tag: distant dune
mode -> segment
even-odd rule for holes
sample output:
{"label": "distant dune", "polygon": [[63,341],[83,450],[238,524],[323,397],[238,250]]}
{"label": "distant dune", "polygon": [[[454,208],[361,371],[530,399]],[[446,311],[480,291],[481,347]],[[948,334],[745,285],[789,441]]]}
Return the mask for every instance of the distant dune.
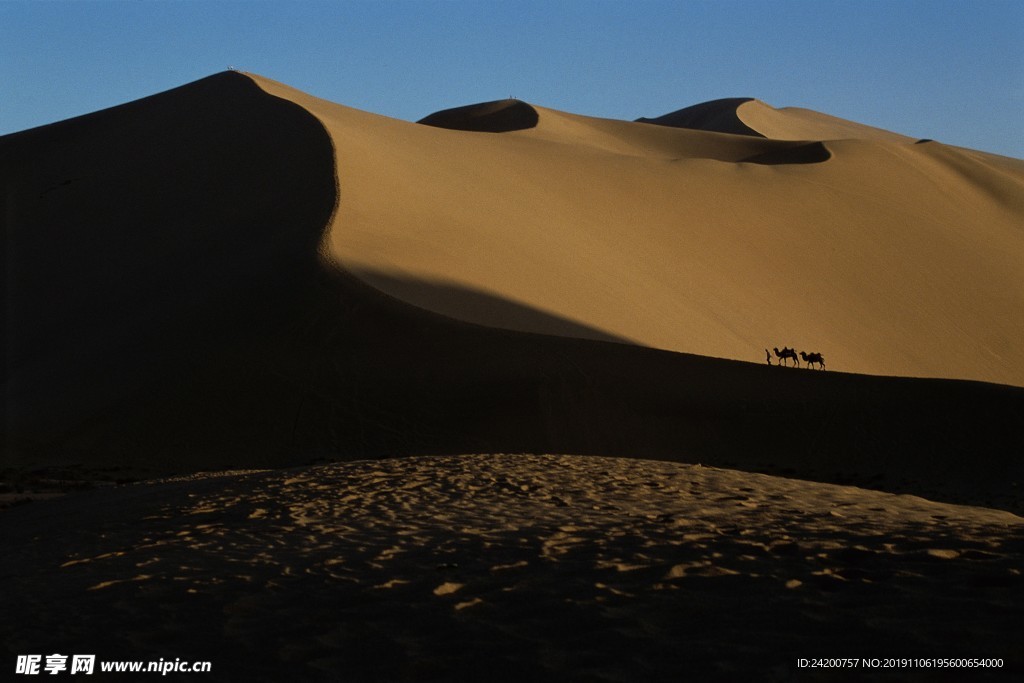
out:
{"label": "distant dune", "polygon": [[537,125],[539,118],[537,110],[525,102],[510,99],[475,105],[471,105],[437,112],[422,119],[418,123],[449,129],[484,132],[505,132],[531,128]]}
{"label": "distant dune", "polygon": [[[394,454],[511,451],[583,453],[668,458],[779,471],[827,481],[855,481],[890,490],[930,491],[949,500],[1017,505],[1022,389],[963,380],[1023,386],[1024,162],[935,143],[921,145],[812,112],[774,109],[752,99],[712,102],[656,125],[591,118],[509,100],[444,111],[412,124],[325,102],[259,76],[225,73],[134,103],[0,139],[9,271],[5,457],[12,463],[97,466],[162,471],[207,467],[269,465]],[[824,353],[828,372],[766,367],[765,351],[777,346]],[[742,121],[756,136],[684,128],[724,117]]]}
{"label": "distant dune", "polygon": [[654,118],[639,118],[638,122],[681,128],[762,137],[769,137],[750,127],[738,114],[739,107],[754,100],[751,98],[725,98],[694,105]]}
{"label": "distant dune", "polygon": [[672,127],[756,136],[780,140],[825,140],[854,139],[899,142],[913,142],[912,138],[892,132],[842,119],[802,108],[788,107],[777,109],[759,100],[751,98],[727,98],[695,105],[655,118],[641,118],[636,121]]}

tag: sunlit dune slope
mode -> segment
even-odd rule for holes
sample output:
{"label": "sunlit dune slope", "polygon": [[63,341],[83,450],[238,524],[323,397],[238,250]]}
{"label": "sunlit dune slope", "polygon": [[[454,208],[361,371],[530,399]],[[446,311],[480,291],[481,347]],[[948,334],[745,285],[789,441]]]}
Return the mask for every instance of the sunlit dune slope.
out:
{"label": "sunlit dune slope", "polygon": [[1024,386],[1024,278],[1024,162],[935,143],[917,144],[907,138],[804,110],[776,110],[758,101],[732,101],[728,111],[761,137],[590,118],[509,101],[460,108],[432,115],[419,125],[368,114],[313,98],[259,77],[260,87],[304,106],[325,124],[335,146],[341,199],[324,248],[336,262],[384,291],[421,307],[471,322],[548,333],[543,326],[521,325],[439,295],[441,285],[416,291],[394,287],[394,275],[466,288],[545,311],[610,336],[648,347],[763,362],[765,348],[787,345],[824,353],[829,369],[892,375],[969,378]]}
{"label": "sunlit dune slope", "polygon": [[786,107],[777,109],[759,100],[750,100],[739,105],[736,109],[736,115],[744,124],[764,137],[785,140],[818,140],[855,139],[885,141],[900,143],[913,142],[912,138],[885,130],[846,120],[800,107]]}

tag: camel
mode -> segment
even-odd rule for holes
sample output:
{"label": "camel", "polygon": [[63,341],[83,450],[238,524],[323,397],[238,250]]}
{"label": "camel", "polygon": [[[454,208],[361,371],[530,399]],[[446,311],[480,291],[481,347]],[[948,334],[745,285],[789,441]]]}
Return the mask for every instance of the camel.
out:
{"label": "camel", "polygon": [[784,347],[781,352],[777,347],[773,347],[774,353],[780,360],[780,365],[785,365],[786,359],[790,358],[793,360],[797,367],[799,367],[799,361],[795,349]]}
{"label": "camel", "polygon": [[800,356],[805,362],[809,369],[814,364],[818,364],[820,369],[824,370],[825,368],[824,358],[822,354],[815,352],[808,354],[802,351],[801,350]]}

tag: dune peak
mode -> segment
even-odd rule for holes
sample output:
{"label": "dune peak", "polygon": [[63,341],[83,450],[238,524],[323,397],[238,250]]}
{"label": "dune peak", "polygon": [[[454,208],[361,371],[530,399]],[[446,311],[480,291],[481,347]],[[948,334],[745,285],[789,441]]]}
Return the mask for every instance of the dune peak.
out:
{"label": "dune peak", "polygon": [[756,99],[747,97],[735,97],[718,99],[686,107],[655,118],[638,118],[636,122],[672,127],[763,137],[761,133],[747,125],[738,115],[739,108],[744,104],[753,102],[764,106],[768,106]]}
{"label": "dune peak", "polygon": [[468,105],[435,112],[419,120],[421,124],[448,129],[475,132],[489,132],[494,133],[528,129],[536,126],[539,120],[539,113],[531,104],[512,98]]}
{"label": "dune peak", "polygon": [[756,98],[738,97],[718,99],[691,106],[654,118],[638,118],[636,122],[672,127],[792,141],[819,141],[845,139],[857,139],[896,142],[912,142],[911,138],[897,133],[799,107],[776,107]]}

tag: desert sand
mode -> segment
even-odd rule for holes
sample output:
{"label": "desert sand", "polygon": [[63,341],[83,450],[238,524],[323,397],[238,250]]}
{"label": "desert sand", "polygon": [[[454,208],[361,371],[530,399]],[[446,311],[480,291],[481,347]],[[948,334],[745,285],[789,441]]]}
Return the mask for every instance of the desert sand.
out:
{"label": "desert sand", "polygon": [[[7,616],[0,636],[14,651],[95,652],[102,657],[209,659],[214,680],[466,680],[669,681],[690,674],[708,680],[793,680],[797,657],[898,657],[967,656],[1008,658],[997,679],[1022,671],[1019,658],[1024,520],[1007,512],[934,503],[920,498],[684,464],[583,456],[478,455],[399,458],[134,486],[10,510],[0,517],[0,528],[11,547],[0,562]],[[946,680],[932,671],[858,671],[861,680]],[[806,680],[831,680],[819,671]]]}
{"label": "desert sand", "polygon": [[[912,138],[811,111],[734,97],[631,122],[596,119],[510,99],[458,107],[408,123],[326,102],[260,76],[231,71],[115,108],[0,138],[6,277],[0,586],[3,656],[67,650],[117,659],[192,658],[215,662],[208,680],[571,680],[590,681],[831,679],[829,672],[797,671],[797,657],[1000,657],[1019,676],[1024,515],[1024,161]],[[825,355],[827,371],[767,365],[765,353],[785,346]],[[874,672],[866,678],[935,680],[934,671]]]}

